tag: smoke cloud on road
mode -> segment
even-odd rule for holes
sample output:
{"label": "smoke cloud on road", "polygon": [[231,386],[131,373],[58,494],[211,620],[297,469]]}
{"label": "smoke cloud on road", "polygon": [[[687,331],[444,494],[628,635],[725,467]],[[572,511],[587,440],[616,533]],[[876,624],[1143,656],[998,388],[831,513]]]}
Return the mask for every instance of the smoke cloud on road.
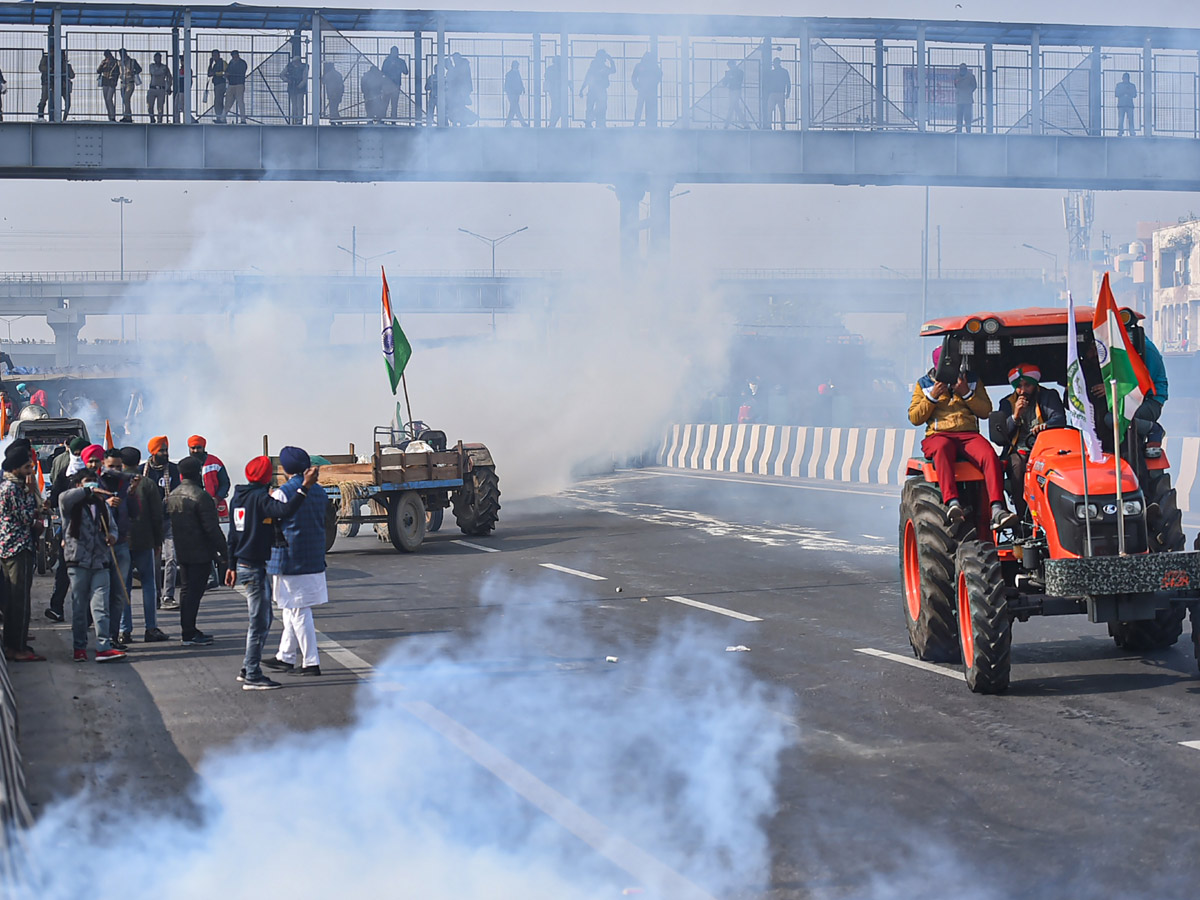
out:
{"label": "smoke cloud on road", "polygon": [[[589,612],[573,597],[543,585],[492,581],[482,589],[481,601],[495,607],[475,637],[411,638],[393,651],[359,692],[357,720],[351,728],[291,736],[268,746],[245,747],[211,755],[202,765],[191,819],[148,815],[136,805],[99,807],[85,795],[49,809],[26,837],[32,880],[10,895],[17,900],[50,900],[109,895],[113,869],[132,874],[116,890],[125,898],[244,896],[266,890],[281,896],[416,896],[429,898],[610,897],[629,886],[676,900],[690,882],[697,896],[729,896],[737,886],[763,883],[770,873],[766,823],[775,810],[778,757],[791,738],[781,718],[790,712],[785,693],[756,681],[712,629],[685,630],[639,646],[627,637],[600,644],[581,626]],[[463,733],[481,740],[497,777],[446,740],[463,743]],[[533,807],[547,798],[558,806],[553,820]]]}

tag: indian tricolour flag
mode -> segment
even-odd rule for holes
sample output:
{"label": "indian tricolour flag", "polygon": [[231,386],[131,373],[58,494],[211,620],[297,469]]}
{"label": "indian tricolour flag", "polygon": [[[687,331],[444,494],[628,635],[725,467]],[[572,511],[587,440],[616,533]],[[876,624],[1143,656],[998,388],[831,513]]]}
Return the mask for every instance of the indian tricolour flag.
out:
{"label": "indian tricolour flag", "polygon": [[[1146,395],[1154,393],[1153,382],[1144,363],[1132,345],[1122,322],[1109,285],[1109,275],[1105,272],[1093,320],[1093,331],[1106,392],[1120,426],[1120,438],[1123,439],[1130,422]],[[1116,381],[1116,402],[1113,404],[1112,383]]]}
{"label": "indian tricolour flag", "polygon": [[412,348],[391,309],[390,294],[385,272],[381,266],[382,284],[382,347],[392,392],[395,395],[406,365],[411,356]]}

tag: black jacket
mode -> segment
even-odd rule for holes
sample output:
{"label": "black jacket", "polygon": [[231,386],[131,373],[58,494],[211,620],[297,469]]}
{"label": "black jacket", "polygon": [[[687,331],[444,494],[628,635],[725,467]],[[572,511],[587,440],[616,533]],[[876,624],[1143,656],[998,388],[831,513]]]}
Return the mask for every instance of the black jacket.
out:
{"label": "black jacket", "polygon": [[191,481],[185,481],[167,495],[165,509],[171,520],[177,560],[182,564],[203,564],[216,560],[224,565],[228,546],[220,530],[216,504],[199,483]]}
{"label": "black jacket", "polygon": [[286,502],[272,499],[269,486],[258,484],[237,485],[229,505],[228,552],[231,567],[238,562],[255,565],[265,565],[269,559],[275,542],[277,521],[291,516],[304,501],[306,495],[298,492]]}
{"label": "black jacket", "polygon": [[1012,393],[1000,401],[996,410],[989,418],[990,436],[993,442],[1002,447],[1002,455],[1016,449],[1026,450],[1031,444],[1030,425],[1036,422],[1038,415],[1046,428],[1063,428],[1067,425],[1064,405],[1056,390],[1042,386],[1034,396],[1031,416],[1026,420],[1018,422],[1012,418],[1013,402]]}
{"label": "black jacket", "polygon": [[166,495],[180,485],[181,481],[177,464],[168,461],[166,470],[154,467],[149,460],[143,464],[142,473],[144,478],[158,486],[160,497],[165,500]]}

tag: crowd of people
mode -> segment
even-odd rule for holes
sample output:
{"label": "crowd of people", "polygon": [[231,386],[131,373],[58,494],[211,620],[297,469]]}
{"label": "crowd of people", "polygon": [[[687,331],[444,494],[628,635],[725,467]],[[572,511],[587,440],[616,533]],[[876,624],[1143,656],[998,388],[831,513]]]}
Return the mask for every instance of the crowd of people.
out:
{"label": "crowd of people", "polygon": [[[308,677],[321,675],[312,610],[328,600],[325,576],[325,525],[328,500],[307,452],[297,447],[283,447],[278,460],[286,479],[273,488],[274,466],[269,456],[254,457],[245,467],[245,482],[233,487],[224,463],[208,450],[204,436],[192,435],[185,457],[173,462],[167,436],[150,438],[146,461],[137,447],[105,448],[77,436],[53,452],[45,485],[41,483],[42,465],[28,439],[11,440],[4,448],[0,492],[0,552],[4,655],[11,662],[45,661],[33,647],[30,627],[36,556],[40,542],[53,541],[60,549],[54,585],[43,615],[52,622],[65,623],[68,597],[74,661],[106,663],[125,659],[134,644],[133,575],[141,582],[142,643],[162,643],[173,639],[159,627],[159,612],[178,611],[181,644],[191,647],[211,646],[215,639],[197,626],[205,591],[223,584],[240,592],[247,600],[248,622],[245,652],[237,680],[245,691],[280,688],[262,669]],[[282,635],[274,657],[262,658],[273,620],[272,605],[281,609]],[[228,511],[228,529],[222,533],[219,510]],[[94,633],[94,657],[88,654]]]}

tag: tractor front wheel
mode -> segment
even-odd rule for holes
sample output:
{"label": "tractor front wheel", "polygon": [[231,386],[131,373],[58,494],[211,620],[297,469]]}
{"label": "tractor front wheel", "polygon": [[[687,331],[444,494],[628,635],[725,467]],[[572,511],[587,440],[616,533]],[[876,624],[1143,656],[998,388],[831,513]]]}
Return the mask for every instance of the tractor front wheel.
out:
{"label": "tractor front wheel", "polygon": [[911,646],[917,659],[933,662],[958,662],[959,656],[954,614],[954,554],[957,543],[953,527],[946,516],[938,486],[913,477],[905,483],[901,499],[900,552],[904,613]]}
{"label": "tractor front wheel", "polygon": [[996,548],[993,544],[972,540],[959,545],[956,555],[957,584],[956,589],[958,628],[963,668],[968,687],[974,693],[997,694],[1007,690],[1010,682],[1012,627],[1005,594],[1006,588]]}

